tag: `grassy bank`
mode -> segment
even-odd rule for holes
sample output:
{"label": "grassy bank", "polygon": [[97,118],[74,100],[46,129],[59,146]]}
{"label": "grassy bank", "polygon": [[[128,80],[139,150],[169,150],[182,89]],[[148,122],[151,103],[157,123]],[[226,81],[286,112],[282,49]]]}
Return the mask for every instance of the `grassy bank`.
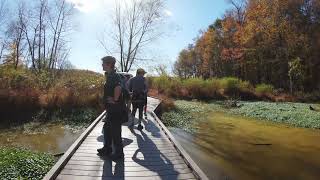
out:
{"label": "grassy bank", "polygon": [[42,179],[45,175],[50,169],[53,165],[55,161],[53,156],[45,153],[40,153],[32,152],[28,150],[21,149],[7,148],[0,148],[0,179]]}
{"label": "grassy bank", "polygon": [[[61,70],[36,72],[23,68],[14,69],[10,67],[0,66],[0,129],[9,131],[13,129],[21,130],[25,136],[46,133],[47,124],[58,122],[63,124],[65,128],[75,131],[81,130],[89,125],[102,111],[102,92],[104,80],[104,76],[95,72],[79,70]],[[0,148],[0,179],[42,179],[54,163],[54,157],[45,153],[40,153],[29,150],[17,148]]]}
{"label": "grassy bank", "polygon": [[[229,114],[233,114],[245,116],[253,118],[260,120],[286,124],[297,127],[310,128],[320,129],[320,109],[319,105],[314,104],[300,103],[286,103],[256,102],[243,102],[238,103],[240,107],[236,108],[227,108],[224,101],[216,101],[208,103],[201,102],[183,101],[179,100],[175,102],[175,109],[164,113],[162,117],[164,123],[168,126],[181,128],[189,132],[194,132],[197,128],[197,123],[201,121],[206,120],[208,113],[216,111],[224,112]],[[310,110],[310,106],[314,107],[316,110]]]}
{"label": "grassy bank", "polygon": [[[49,119],[48,116],[53,115],[68,115],[70,113],[75,115],[83,109],[89,108],[93,109],[102,110],[102,92],[104,80],[104,76],[95,72],[80,70],[64,70],[52,72],[48,72],[44,71],[35,73],[30,70],[23,68],[14,69],[9,67],[1,66],[0,69],[0,107],[2,110],[0,114],[1,124],[14,124],[20,122],[24,123],[36,118],[33,117],[46,115],[46,118],[42,118],[42,120]],[[70,117],[73,119],[80,119],[78,118]],[[68,117],[63,119],[69,119]]]}
{"label": "grassy bank", "polygon": [[282,89],[275,89],[272,85],[266,84],[260,84],[254,85],[247,81],[242,80],[234,77],[214,78],[205,80],[200,78],[196,78],[182,79],[163,75],[159,77],[148,77],[148,81],[150,88],[158,92],[158,94],[162,94],[166,96],[171,98],[191,100],[191,99],[206,100],[222,100],[231,98],[245,100],[264,100],[271,101],[284,102],[288,101],[292,102],[296,101],[309,102],[320,101],[320,93],[318,92],[309,93],[297,92],[293,95],[291,95]]}
{"label": "grassy bank", "polygon": [[207,103],[184,101],[179,100],[174,102],[175,106],[175,108],[167,112],[163,113],[162,118],[163,123],[167,126],[170,127],[177,127],[189,132],[194,132],[196,129],[197,123],[200,121],[205,120],[206,116],[206,113],[210,112],[210,109]]}
{"label": "grassy bank", "polygon": [[[0,129],[23,128],[30,125],[34,124],[53,123],[57,122],[62,123],[67,126],[75,130],[78,130],[87,127],[101,112],[101,110],[94,108],[76,108],[72,109],[61,109],[51,110],[41,109],[33,113],[29,116],[16,116],[11,118],[5,119],[1,119]],[[30,127],[29,129],[31,134],[34,131],[39,131],[38,129]]]}
{"label": "grassy bank", "polygon": [[[317,104],[301,103],[286,103],[264,102],[240,102],[240,108],[233,108],[229,109],[229,112],[255,118],[258,119],[271,121],[279,123],[283,123],[298,127],[309,128],[313,128],[320,129],[320,108]],[[316,110],[310,110],[310,106],[315,109]]]}

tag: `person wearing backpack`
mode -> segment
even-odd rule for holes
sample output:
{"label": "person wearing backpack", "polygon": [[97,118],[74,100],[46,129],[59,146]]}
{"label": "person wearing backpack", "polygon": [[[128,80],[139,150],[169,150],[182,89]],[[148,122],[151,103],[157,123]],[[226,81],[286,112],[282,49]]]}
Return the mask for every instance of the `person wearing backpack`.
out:
{"label": "person wearing backpack", "polygon": [[[134,118],[136,113],[137,109],[139,110],[139,115],[138,130],[142,130],[143,129],[143,125],[142,127],[141,122],[143,118],[143,108],[145,104],[146,100],[146,96],[148,89],[144,75],[146,74],[145,70],[141,68],[139,68],[136,73],[136,76],[130,79],[128,83],[128,88],[132,95],[132,106],[133,106],[132,110],[132,114],[133,120]],[[128,127],[133,128],[134,125],[134,119],[131,124],[131,125]]]}
{"label": "person wearing backpack", "polygon": [[[114,160],[119,159],[124,157],[122,140],[121,131],[122,124],[125,120],[125,116],[123,115],[126,109],[125,106],[122,93],[121,80],[119,74],[116,73],[115,68],[116,59],[111,56],[107,56],[102,58],[102,65],[103,69],[106,73],[106,82],[104,86],[104,92],[103,101],[104,101],[107,114],[106,115],[106,119],[105,123],[103,127],[104,135],[104,144],[103,148],[97,149],[99,155],[105,155],[110,156]],[[115,149],[112,149],[112,142],[113,144]]]}

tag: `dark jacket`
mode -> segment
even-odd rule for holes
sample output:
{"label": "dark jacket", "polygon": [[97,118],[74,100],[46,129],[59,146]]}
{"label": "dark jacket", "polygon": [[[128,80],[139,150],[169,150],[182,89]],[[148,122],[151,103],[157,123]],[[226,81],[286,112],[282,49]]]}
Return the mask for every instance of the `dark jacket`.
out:
{"label": "dark jacket", "polygon": [[144,77],[140,75],[138,75],[134,77],[129,80],[128,84],[128,88],[130,92],[140,92],[147,93],[148,91],[148,87],[146,81]]}
{"label": "dark jacket", "polygon": [[116,86],[120,86],[121,84],[120,76],[114,71],[113,71],[108,74],[106,72],[106,83],[104,85],[104,93],[103,100],[104,104],[107,104],[107,98],[109,97],[113,97],[114,95],[114,90]]}
{"label": "dark jacket", "polygon": [[132,92],[132,102],[135,103],[144,103],[147,96],[148,88],[146,81],[144,77],[140,75],[137,75],[129,80],[128,85],[129,91]]}

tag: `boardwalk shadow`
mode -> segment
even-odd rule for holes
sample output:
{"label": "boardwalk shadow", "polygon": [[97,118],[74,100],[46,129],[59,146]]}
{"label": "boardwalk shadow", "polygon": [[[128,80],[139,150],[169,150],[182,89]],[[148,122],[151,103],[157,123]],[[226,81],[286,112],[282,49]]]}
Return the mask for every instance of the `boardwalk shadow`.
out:
{"label": "boardwalk shadow", "polygon": [[161,137],[160,130],[154,123],[154,122],[149,119],[145,119],[147,120],[143,121],[144,127],[145,125],[145,130],[149,132],[150,132],[153,137],[159,138]]}
{"label": "boardwalk shadow", "polygon": [[125,172],[124,159],[123,159],[116,161],[115,162],[114,171],[111,169],[113,169],[112,162],[114,162],[110,159],[106,157],[102,159],[104,160],[104,162],[103,166],[103,170],[101,179],[103,180],[107,180],[114,179],[120,180],[124,179],[125,175],[124,176]]}
{"label": "boardwalk shadow", "polygon": [[[114,170],[111,169],[113,169],[113,161],[109,158],[105,156],[106,157],[102,157],[101,155],[100,159],[104,160],[103,165],[102,180],[106,180],[113,179],[120,180],[124,179],[125,175],[125,170],[124,159],[119,159],[121,160],[114,161],[115,165],[114,166]],[[131,144],[133,141],[132,139],[124,138],[122,138],[123,143],[123,147],[124,147]],[[104,136],[102,135],[97,138],[97,140],[100,142],[104,142]]]}
{"label": "boardwalk shadow", "polygon": [[[161,179],[177,179],[178,177],[178,173],[175,169],[173,163],[159,150],[154,142],[149,138],[147,134],[142,131],[139,131],[142,133],[136,133],[132,129],[134,135],[136,136],[137,140],[138,149],[135,151],[132,157],[132,160],[149,171],[150,171],[154,172],[152,176],[161,176]],[[137,156],[141,153],[144,157],[138,156],[140,157]],[[152,124],[152,121],[148,122]]]}
{"label": "boardwalk shadow", "polygon": [[[116,161],[113,161],[108,157],[107,156],[103,157],[102,156],[99,158],[103,160],[103,166],[102,179],[104,180],[115,179],[120,180],[124,179],[125,175],[125,170],[124,159],[120,159]],[[123,138],[123,145],[124,147],[132,143],[133,141],[133,140],[125,138]],[[113,168],[113,162],[115,163],[114,168],[114,170],[112,170]]]}
{"label": "boardwalk shadow", "polygon": [[[124,147],[132,143],[133,141],[134,140],[122,137],[122,139],[123,147]],[[104,135],[101,135],[97,137],[97,141],[99,142],[103,142],[104,144]]]}
{"label": "boardwalk shadow", "polygon": [[[152,136],[158,138],[160,138],[161,137],[160,130],[149,117],[147,118],[142,120],[142,124],[143,124],[146,131],[151,133]],[[134,118],[134,122],[136,122],[133,124],[137,125],[138,119],[136,118]],[[131,132],[131,133],[135,134],[135,131],[134,133],[133,129],[129,128],[129,129]],[[134,129],[136,129],[137,129],[135,125]]]}

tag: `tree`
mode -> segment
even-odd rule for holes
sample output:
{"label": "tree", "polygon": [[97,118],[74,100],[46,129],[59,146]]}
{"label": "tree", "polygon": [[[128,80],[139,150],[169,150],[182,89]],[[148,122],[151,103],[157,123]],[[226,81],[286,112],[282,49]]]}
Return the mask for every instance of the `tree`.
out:
{"label": "tree", "polygon": [[[188,77],[192,76],[192,68],[196,63],[197,74],[204,78],[228,76],[234,76],[249,81],[253,84],[264,83],[273,85],[277,88],[283,88],[292,92],[296,90],[312,91],[320,88],[320,50],[320,1],[316,0],[229,0],[233,8],[226,11],[222,19],[219,19],[206,30],[202,32],[193,45],[194,48],[181,50],[180,54],[175,64],[175,70],[176,74],[182,77]],[[186,62],[194,62],[192,65]],[[190,56],[192,51],[194,55]]]}
{"label": "tree", "polygon": [[18,65],[23,63],[20,61],[23,55],[23,52],[25,47],[24,38],[25,38],[23,28],[23,23],[24,9],[23,4],[19,4],[18,10],[17,17],[11,21],[9,25],[6,33],[9,40],[8,44],[10,44],[11,48],[10,46],[9,52],[10,50],[13,52],[10,52],[12,57],[6,59],[10,60],[14,68],[17,69]]}
{"label": "tree", "polygon": [[[115,7],[115,12],[113,17],[114,23],[113,31],[111,33],[111,40],[116,43],[116,47],[115,54],[119,55],[118,59],[120,64],[121,71],[129,72],[132,67],[132,65],[138,61],[142,61],[148,59],[143,57],[142,53],[146,45],[161,36],[161,32],[159,30],[164,18],[163,12],[164,8],[164,0],[145,0],[143,1],[137,0],[121,1],[122,2],[118,1]],[[103,46],[107,53],[112,53],[113,50],[110,49],[107,43],[110,40],[107,40],[110,35],[109,31],[103,33],[103,38],[100,42],[102,46]]]}
{"label": "tree", "polygon": [[297,88],[297,90],[303,90],[303,85],[306,78],[305,68],[303,64],[302,65],[302,61],[299,57],[289,62],[289,68],[288,75],[290,79],[290,92],[293,93],[294,88]]}
{"label": "tree", "polygon": [[[27,0],[19,0],[18,3],[12,4],[14,8],[12,8],[13,15],[12,17],[8,17],[6,25],[0,24],[0,32],[3,28],[6,33],[0,33],[0,61],[4,56],[7,63],[12,63],[16,69],[18,65],[24,63],[32,68],[35,72],[39,72],[43,70],[47,70],[58,69],[63,66],[67,60],[70,49],[68,46],[68,36],[72,30],[72,21],[71,23],[74,8],[73,5],[65,0],[36,0],[31,3]],[[0,0],[0,22],[4,22],[3,18],[6,10],[4,0]],[[6,35],[2,37],[1,35]]]}
{"label": "tree", "polygon": [[168,76],[167,66],[162,64],[158,64],[160,65],[157,65],[154,69],[157,73],[159,76]]}
{"label": "tree", "polygon": [[55,4],[55,10],[50,14],[49,19],[50,26],[52,30],[52,39],[53,39],[50,50],[49,55],[49,61],[48,68],[52,69],[56,68],[59,58],[61,61],[65,61],[65,59],[68,55],[69,51],[69,48],[66,48],[65,39],[63,39],[68,32],[72,31],[72,27],[70,21],[73,14],[73,7],[67,4],[65,0],[57,0]]}
{"label": "tree", "polygon": [[73,14],[74,9],[72,5],[66,2],[66,0],[54,0],[50,1],[46,0],[37,0],[39,1],[33,5],[36,7],[30,7],[29,14],[24,14],[22,22],[25,35],[28,46],[29,57],[31,60],[32,68],[39,71],[44,70],[59,68],[61,63],[68,57],[69,49],[67,45],[67,41],[66,37],[72,30],[71,22],[71,18]]}
{"label": "tree", "polygon": [[0,0],[0,64],[2,61],[3,53],[5,49],[6,46],[5,37],[3,37],[3,30],[5,27],[7,23],[6,21],[7,19],[8,9],[5,7],[7,7],[6,2],[6,0]]}
{"label": "tree", "polygon": [[200,75],[199,58],[197,58],[197,55],[195,49],[193,45],[189,45],[189,47],[188,48],[181,51],[179,55],[177,60],[174,65],[174,74],[182,78],[199,77]]}

